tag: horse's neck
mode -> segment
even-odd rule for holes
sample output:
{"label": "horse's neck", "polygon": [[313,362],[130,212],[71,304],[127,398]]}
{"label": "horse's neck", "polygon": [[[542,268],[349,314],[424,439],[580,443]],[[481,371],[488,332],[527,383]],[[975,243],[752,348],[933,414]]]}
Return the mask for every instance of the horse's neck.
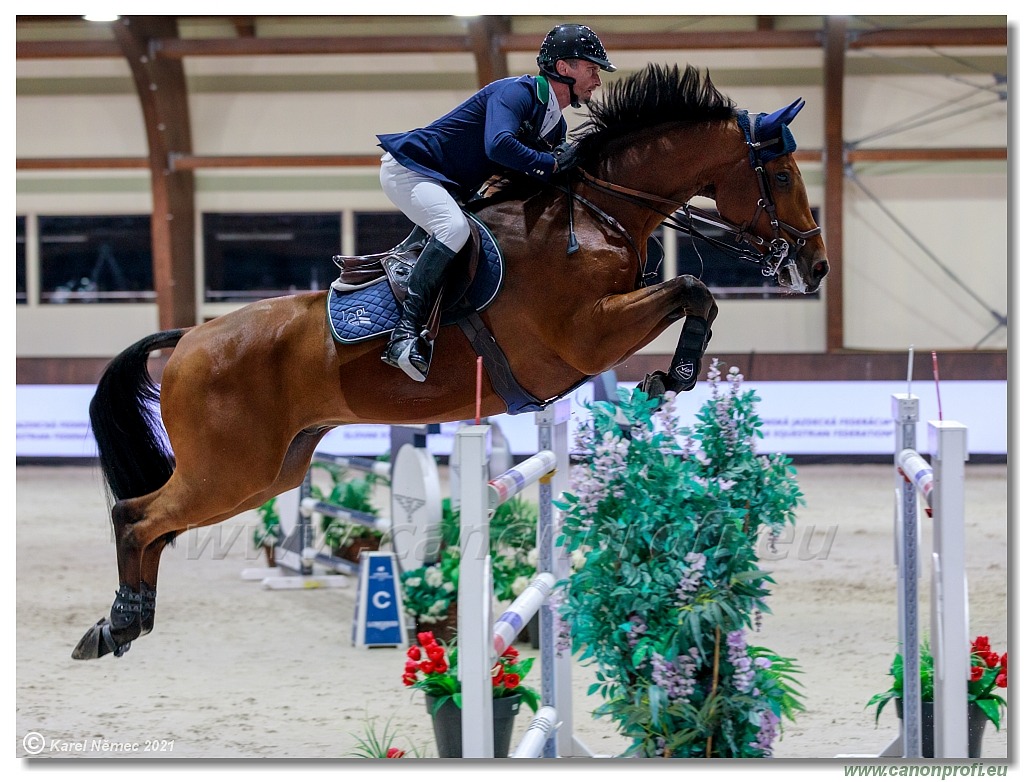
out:
{"label": "horse's neck", "polygon": [[[650,129],[609,153],[600,164],[598,175],[610,182],[682,205],[694,196],[714,185],[725,169],[731,165],[742,142],[735,124],[730,121],[710,123],[673,123]],[[634,208],[624,209],[637,214],[623,216],[625,220],[640,221],[654,229],[664,217],[659,212],[672,211],[669,203],[662,203],[642,215]]]}

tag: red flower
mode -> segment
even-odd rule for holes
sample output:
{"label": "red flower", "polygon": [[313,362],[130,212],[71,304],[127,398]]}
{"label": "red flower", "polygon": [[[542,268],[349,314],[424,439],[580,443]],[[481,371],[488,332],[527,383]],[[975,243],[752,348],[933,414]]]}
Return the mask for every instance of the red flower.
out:
{"label": "red flower", "polygon": [[407,656],[412,660],[419,660],[421,657],[421,649],[416,646],[412,646],[407,651]]}
{"label": "red flower", "polygon": [[445,653],[442,647],[435,645],[426,649],[427,655],[429,659],[435,662],[439,660],[444,659]]}
{"label": "red flower", "polygon": [[509,673],[504,676],[504,686],[509,689],[513,689],[519,686],[521,679],[519,675],[514,673]]}
{"label": "red flower", "polygon": [[402,681],[405,686],[411,686],[415,684],[417,679],[415,673],[405,673],[402,677]]}
{"label": "red flower", "polygon": [[418,665],[415,661],[411,660],[407,660],[405,664],[405,673],[415,673],[418,669]]}
{"label": "red flower", "polygon": [[1000,673],[996,676],[995,681],[996,686],[1004,688],[1008,687],[1007,686],[1007,674],[1005,671]]}
{"label": "red flower", "polygon": [[984,674],[985,669],[980,666],[971,666],[971,681],[977,681],[981,679]]}
{"label": "red flower", "polygon": [[513,660],[519,657],[519,652],[512,645],[504,652],[503,657],[509,658]]}
{"label": "red flower", "polygon": [[999,666],[1000,660],[998,653],[990,651],[989,652],[985,652],[980,655],[984,660],[987,667],[992,668]]}
{"label": "red flower", "polygon": [[1008,660],[1008,653],[1004,653],[1000,660],[1000,664],[1001,668],[1005,670],[1007,668]]}
{"label": "red flower", "polygon": [[492,682],[493,686],[500,686],[504,676],[504,669],[501,663],[499,662],[491,669]]}
{"label": "red flower", "polygon": [[387,750],[386,754],[386,758],[401,758],[406,754],[404,750],[398,748],[392,747]]}
{"label": "red flower", "polygon": [[417,638],[419,642],[422,646],[430,646],[436,643],[432,630],[418,633]]}
{"label": "red flower", "polygon": [[448,669],[448,663],[443,659],[434,662],[434,672],[439,673],[445,673]]}
{"label": "red flower", "polygon": [[972,652],[981,652],[990,650],[990,645],[988,636],[978,636],[972,644]]}
{"label": "red flower", "polygon": [[434,673],[435,669],[435,664],[429,660],[425,660],[419,664],[419,670],[426,674]]}

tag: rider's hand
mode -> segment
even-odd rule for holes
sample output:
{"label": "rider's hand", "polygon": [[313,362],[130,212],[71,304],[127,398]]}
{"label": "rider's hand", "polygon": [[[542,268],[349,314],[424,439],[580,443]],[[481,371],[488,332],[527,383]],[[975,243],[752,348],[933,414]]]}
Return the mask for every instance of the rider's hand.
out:
{"label": "rider's hand", "polygon": [[556,163],[555,171],[563,172],[574,168],[578,162],[578,150],[577,145],[567,142],[563,142],[556,147],[553,151]]}

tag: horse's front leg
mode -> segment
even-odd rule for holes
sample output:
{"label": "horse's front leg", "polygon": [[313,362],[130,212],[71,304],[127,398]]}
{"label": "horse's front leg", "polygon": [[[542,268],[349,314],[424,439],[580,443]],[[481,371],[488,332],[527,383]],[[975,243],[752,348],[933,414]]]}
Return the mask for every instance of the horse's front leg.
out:
{"label": "horse's front leg", "polygon": [[583,311],[572,325],[573,333],[566,342],[572,346],[571,354],[563,357],[584,374],[595,375],[621,362],[652,341],[674,322],[685,317],[684,331],[671,366],[689,360],[699,369],[700,358],[710,336],[710,326],[717,314],[718,308],[711,293],[701,281],[690,275],[683,275],[651,287],[604,297],[590,310]]}

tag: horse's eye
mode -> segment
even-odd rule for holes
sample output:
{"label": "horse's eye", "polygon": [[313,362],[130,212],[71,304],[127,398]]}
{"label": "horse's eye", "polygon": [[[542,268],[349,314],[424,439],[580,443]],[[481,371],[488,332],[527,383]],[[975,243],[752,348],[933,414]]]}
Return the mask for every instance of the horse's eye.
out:
{"label": "horse's eye", "polygon": [[789,186],[791,179],[789,173],[785,171],[780,171],[775,174],[775,179],[777,184],[781,186]]}

